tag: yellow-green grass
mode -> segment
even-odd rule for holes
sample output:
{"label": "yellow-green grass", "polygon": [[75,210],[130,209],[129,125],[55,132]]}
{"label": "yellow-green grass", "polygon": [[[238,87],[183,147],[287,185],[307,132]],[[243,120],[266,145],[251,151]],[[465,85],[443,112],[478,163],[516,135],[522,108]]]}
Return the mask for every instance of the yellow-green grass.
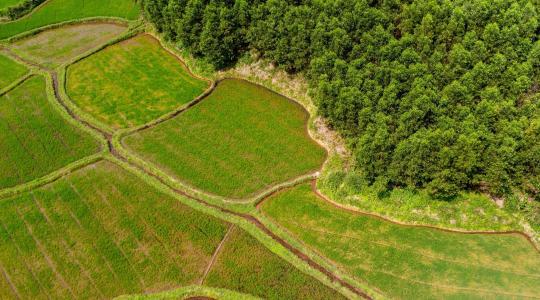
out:
{"label": "yellow-green grass", "polygon": [[0,39],[8,38],[24,32],[48,25],[84,18],[95,17],[118,17],[130,20],[136,20],[140,14],[138,6],[135,1],[129,0],[116,0],[112,1],[108,0],[49,0],[48,2],[26,16],[11,22],[0,24]]}
{"label": "yellow-green grass", "polygon": [[16,80],[20,78],[27,73],[27,69],[22,65],[16,62],[5,56],[0,54],[0,70],[3,70],[0,74],[0,90],[8,86]]}
{"label": "yellow-green grass", "polygon": [[24,0],[0,0],[0,9],[3,9],[8,7],[13,6],[23,1]]}
{"label": "yellow-green grass", "polygon": [[68,164],[99,151],[99,143],[89,135],[68,123],[52,105],[47,98],[45,82],[43,76],[33,76],[0,98],[0,154],[0,188],[10,187],[30,181],[43,176]]}
{"label": "yellow-green grass", "polygon": [[177,116],[150,129],[125,137],[125,144],[143,158],[157,164],[169,174],[195,187],[214,194],[234,198],[243,198],[263,189],[295,177],[319,169],[325,158],[325,150],[310,138],[306,131],[307,113],[303,108],[289,100],[263,87],[240,80],[228,79],[219,83],[214,91],[200,103]]}
{"label": "yellow-green grass", "polygon": [[335,207],[316,196],[307,183],[277,194],[262,204],[262,211],[306,244],[337,263],[341,268],[393,298],[412,299],[422,299],[453,298],[458,299],[481,298],[524,298],[532,296],[537,297],[540,290],[540,255],[523,236],[515,234],[492,235],[488,234],[467,234],[446,232],[434,229],[402,226],[375,218],[353,213]]}
{"label": "yellow-green grass", "polygon": [[93,48],[103,44],[125,31],[127,27],[113,23],[87,23],[83,24],[65,26],[45,31],[21,40],[19,40],[12,44],[12,48],[26,57],[42,65],[52,68],[67,62],[81,54]]}
{"label": "yellow-green grass", "polygon": [[125,128],[140,125],[155,119],[191,101],[203,92],[207,87],[209,83],[191,76],[183,64],[174,56],[161,47],[158,41],[149,35],[139,35],[135,37],[108,47],[101,51],[76,63],[68,68],[67,79],[67,91],[74,102],[82,109],[89,113],[94,117],[113,128]]}
{"label": "yellow-green grass", "polygon": [[256,240],[241,229],[233,228],[229,234],[204,284],[209,286],[229,289],[267,299],[345,299],[342,295],[311,277],[301,272],[264,247]]}
{"label": "yellow-green grass", "polygon": [[103,299],[126,294],[156,292],[196,283],[201,277],[211,257],[225,233],[227,225],[221,221],[193,210],[141,181],[138,177],[107,161],[102,161],[77,171],[51,184],[27,193],[0,201],[0,288],[0,299],[19,297],[25,299],[49,298],[54,299]]}

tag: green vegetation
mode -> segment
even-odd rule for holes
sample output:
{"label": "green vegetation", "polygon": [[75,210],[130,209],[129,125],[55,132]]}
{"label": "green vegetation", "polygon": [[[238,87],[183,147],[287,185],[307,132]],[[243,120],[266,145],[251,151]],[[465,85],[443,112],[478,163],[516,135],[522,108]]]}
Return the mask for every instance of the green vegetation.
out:
{"label": "green vegetation", "polygon": [[361,175],[354,172],[343,172],[343,161],[334,155],[326,166],[321,178],[317,181],[318,187],[323,193],[335,201],[365,211],[371,212],[407,223],[426,224],[440,227],[473,230],[499,231],[504,230],[522,230],[519,220],[513,213],[517,210],[509,208],[510,199],[505,199],[504,204],[505,209],[500,209],[495,202],[484,194],[473,192],[464,192],[450,201],[434,201],[427,191],[407,188],[397,188],[383,192],[375,186],[367,187],[363,184],[364,179]]}
{"label": "green vegetation", "polygon": [[10,20],[14,20],[23,16],[29,13],[34,9],[41,4],[47,0],[0,0],[0,17],[4,17]]}
{"label": "green vegetation", "polygon": [[2,73],[0,76],[0,90],[8,86],[27,73],[27,69],[22,65],[16,62],[5,56],[0,54],[0,69],[4,71]]}
{"label": "green vegetation", "polygon": [[190,101],[202,93],[208,84],[204,81],[193,77],[178,59],[161,47],[158,41],[147,35],[140,35],[130,39],[111,46],[74,64],[68,68],[67,79],[67,92],[75,103],[82,109],[106,124],[115,128],[123,128],[141,125],[169,112]]}
{"label": "green vegetation", "polygon": [[451,233],[433,229],[402,226],[375,218],[353,213],[337,208],[315,196],[308,183],[277,194],[264,202],[261,209],[278,223],[309,245],[339,264],[345,270],[391,297],[400,298],[455,298],[520,297],[535,296],[540,288],[540,255],[523,236],[512,234],[496,235]]}
{"label": "green vegetation", "polygon": [[220,82],[212,93],[200,103],[177,116],[152,128],[138,132],[125,138],[125,144],[145,159],[155,163],[172,175],[202,190],[223,196],[235,198],[247,197],[260,190],[319,168],[325,159],[325,150],[307,136],[306,129],[307,113],[297,104],[262,87],[240,80],[229,79]]}
{"label": "green vegetation", "polygon": [[208,297],[212,299],[227,300],[251,300],[260,299],[253,296],[224,289],[213,288],[197,285],[194,285],[152,294],[148,294],[126,295],[114,298],[117,300],[159,300],[174,299],[174,300],[195,298],[200,297]]}
{"label": "green vegetation", "polygon": [[264,247],[256,240],[241,229],[233,228],[228,237],[214,265],[205,282],[206,285],[234,290],[267,299],[342,299],[345,298],[335,291],[323,285],[315,279],[302,273]]}
{"label": "green vegetation", "polygon": [[19,52],[33,61],[47,67],[53,68],[74,58],[114,38],[126,30],[125,26],[112,23],[88,23],[76,25],[66,26],[42,32],[38,34],[15,42],[11,46],[15,51]]}
{"label": "green vegetation", "polygon": [[118,17],[133,20],[139,16],[139,11],[134,1],[130,0],[117,0],[113,1],[105,0],[50,0],[48,3],[37,10],[20,19],[0,25],[0,39],[4,39],[31,30],[48,25],[68,21],[84,18],[95,17]]}
{"label": "green vegetation", "polygon": [[40,76],[34,76],[0,98],[0,144],[0,152],[2,156],[0,160],[0,188],[9,187],[29,181],[45,175],[70,163],[99,151],[98,143],[81,131],[72,127],[55,109],[48,101],[44,78]]}
{"label": "green vegetation", "polygon": [[87,167],[42,188],[11,198],[0,200],[0,269],[9,280],[0,280],[0,297],[5,299],[17,296],[24,298],[109,298],[123,294],[153,292],[195,283],[202,275],[215,249],[225,233],[226,227],[224,223],[188,208],[175,199],[160,193],[131,174],[111,163],[102,161]]}
{"label": "green vegetation", "polygon": [[8,7],[13,6],[23,1],[24,0],[0,0],[0,10]]}
{"label": "green vegetation", "polygon": [[370,1],[366,0],[296,1],[279,0],[267,1],[242,0],[234,1],[176,1],[143,0],[142,5],[146,15],[166,37],[177,41],[196,55],[201,56],[221,67],[233,64],[245,53],[254,53],[291,72],[304,72],[309,79],[313,97],[321,114],[346,137],[354,153],[353,169],[365,179],[364,184],[383,190],[401,187],[426,189],[433,196],[450,199],[465,190],[483,191],[498,196],[506,196],[517,191],[533,197],[540,194],[540,168],[539,157],[540,133],[538,92],[540,69],[540,24],[537,0],[488,1],[484,0],[420,0]]}

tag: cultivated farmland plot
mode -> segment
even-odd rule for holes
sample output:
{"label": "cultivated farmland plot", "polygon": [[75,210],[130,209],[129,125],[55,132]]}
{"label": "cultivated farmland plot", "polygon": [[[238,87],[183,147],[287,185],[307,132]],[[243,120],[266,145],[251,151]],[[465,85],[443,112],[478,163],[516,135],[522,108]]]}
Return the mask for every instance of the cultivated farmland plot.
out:
{"label": "cultivated farmland plot", "polygon": [[338,209],[315,195],[309,185],[305,184],[282,192],[268,199],[262,206],[262,211],[306,243],[340,264],[342,268],[392,297],[408,299],[419,298],[431,299],[438,298],[450,298],[461,299],[468,298],[525,298],[537,296],[540,289],[540,255],[523,236],[512,234],[499,235],[450,233],[432,229],[396,225],[382,220]]}
{"label": "cultivated farmland plot", "polygon": [[0,151],[1,155],[0,160],[0,188],[10,187],[27,182],[47,174],[79,159],[99,151],[99,144],[90,136],[70,124],[64,119],[60,115],[51,104],[47,98],[45,79],[41,76],[33,76],[14,89],[0,97]]}
{"label": "cultivated farmland plot", "polygon": [[45,31],[33,36],[17,41],[12,44],[12,49],[35,62],[47,67],[52,68],[67,62],[81,54],[97,46],[101,45],[124,32],[127,27],[123,25],[112,23],[88,23],[84,24],[72,25]]}
{"label": "cultivated farmland plot", "polygon": [[134,1],[128,0],[116,0],[112,1],[108,0],[49,0],[46,4],[20,19],[3,24],[0,24],[0,40],[8,38],[43,26],[85,18],[96,17],[118,17],[133,20],[139,16],[139,11]]}
{"label": "cultivated farmland plot", "polygon": [[144,124],[165,114],[192,100],[207,88],[208,82],[193,77],[179,60],[160,46],[157,40],[147,35],[141,35],[113,45],[76,63],[68,68],[67,85],[68,94],[77,105],[97,119],[109,126],[117,129],[131,127]]}
{"label": "cultivated farmland plot", "polygon": [[20,78],[27,73],[27,69],[22,65],[1,54],[0,55],[0,70],[3,70],[0,74],[0,90],[8,86],[15,81]]}
{"label": "cultivated farmland plot", "polygon": [[156,163],[170,174],[202,190],[222,196],[237,198],[247,197],[263,189],[287,180],[319,169],[325,158],[325,150],[312,140],[307,134],[306,125],[308,114],[303,108],[289,100],[262,87],[240,80],[228,79],[220,82],[212,93],[198,104],[177,116],[152,128],[135,133],[125,139],[125,144],[146,160]]}
{"label": "cultivated farmland plot", "polygon": [[0,298],[4,299],[19,296],[23,298],[107,298],[124,294],[158,291],[196,282],[202,274],[214,250],[224,235],[226,228],[224,223],[214,218],[197,212],[141,182],[135,176],[108,162],[99,162],[47,186],[0,202],[0,269],[10,280],[0,279]]}
{"label": "cultivated farmland plot", "polygon": [[204,283],[210,286],[230,289],[268,299],[344,299],[344,297],[335,291],[321,284],[316,280],[304,274],[272,253],[241,229],[233,228],[226,240],[222,250],[218,256],[215,264]]}

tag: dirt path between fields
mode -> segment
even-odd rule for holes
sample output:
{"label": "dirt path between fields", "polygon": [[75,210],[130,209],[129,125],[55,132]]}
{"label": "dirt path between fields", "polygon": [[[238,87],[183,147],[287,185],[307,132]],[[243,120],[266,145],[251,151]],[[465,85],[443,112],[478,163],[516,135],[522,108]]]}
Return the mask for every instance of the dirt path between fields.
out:
{"label": "dirt path between fields", "polygon": [[37,63],[33,61],[27,59],[20,56],[11,49],[6,46],[4,46],[0,45],[0,50],[5,54],[10,57],[26,65],[27,65],[43,70],[47,72],[52,72],[52,70]]}
{"label": "dirt path between fields", "polygon": [[199,281],[199,285],[203,285],[211,269],[214,265],[216,260],[219,255],[224,244],[225,244],[229,237],[235,226],[234,224],[231,224],[225,234],[222,240],[217,247],[212,256],[210,261],[203,274],[203,275]]}

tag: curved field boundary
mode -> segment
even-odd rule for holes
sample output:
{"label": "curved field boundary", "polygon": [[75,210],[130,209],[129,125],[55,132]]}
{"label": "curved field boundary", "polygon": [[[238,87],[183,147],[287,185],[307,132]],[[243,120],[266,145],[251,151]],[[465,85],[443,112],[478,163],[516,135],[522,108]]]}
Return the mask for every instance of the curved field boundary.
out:
{"label": "curved field boundary", "polygon": [[[524,232],[515,230],[505,231],[475,231],[446,228],[423,224],[416,224],[406,223],[395,220],[373,213],[363,211],[357,208],[341,204],[330,199],[319,191],[316,186],[316,179],[313,179],[311,184],[313,193],[319,198],[324,201],[339,209],[346,210],[346,211],[360,215],[371,217],[387,222],[400,226],[407,227],[426,228],[450,233],[465,234],[480,234],[503,235],[511,235],[513,234],[518,235],[526,239],[536,251],[540,253],[540,249],[534,241],[534,239]],[[271,193],[257,203],[257,208],[259,208],[263,202],[270,198],[270,197],[276,193]]]}
{"label": "curved field boundary", "polygon": [[[329,158],[329,151],[321,142],[313,138],[308,127],[308,121],[311,115],[307,109],[298,102],[284,95],[270,89],[260,84],[242,78],[232,77],[221,77],[209,89],[192,101],[187,104],[183,108],[141,126],[123,131],[113,137],[113,143],[119,148],[127,149],[123,152],[127,157],[147,166],[148,168],[155,169],[159,176],[164,178],[184,190],[188,193],[196,197],[202,197],[213,202],[229,204],[256,204],[264,199],[268,195],[276,192],[280,190],[314,178],[318,177]],[[308,117],[305,123],[305,129],[306,137],[314,141],[325,150],[325,160],[320,168],[311,171],[284,182],[279,183],[265,189],[260,190],[250,197],[244,198],[230,198],[221,196],[201,190],[180,180],[173,179],[169,179],[170,176],[152,164],[145,161],[133,152],[122,142],[125,137],[130,135],[158,125],[177,116],[183,112],[199,103],[209,96],[220,82],[228,79],[240,80],[264,88],[272,93],[284,98],[303,110]],[[180,61],[182,59],[173,53]]]}
{"label": "curved field boundary", "polygon": [[73,172],[95,163],[103,159],[103,153],[98,153],[93,155],[85,157],[49,174],[37,179],[12,187],[0,190],[0,201],[7,198],[41,187],[54,182],[72,173]]}
{"label": "curved field boundary", "polygon": [[[216,87],[218,82],[198,75],[193,72],[181,57],[174,52],[157,37],[153,34],[146,32],[142,33],[139,35],[145,35],[151,38],[159,43],[162,48],[176,59],[187,72],[190,76],[208,83],[209,87],[201,94],[189,102],[181,106],[174,110],[144,124],[135,127],[119,130],[119,138],[121,139],[126,136],[155,126],[166,121],[175,117],[181,113],[192,107],[204,99],[212,93]],[[135,35],[131,37],[135,37]]]}
{"label": "curved field boundary", "polygon": [[42,71],[50,71],[49,69],[39,64],[21,56],[17,53],[7,46],[1,46],[0,44],[0,50],[6,55],[16,61],[26,66],[29,70],[36,69]]}
{"label": "curved field boundary", "polygon": [[[284,239],[275,234],[256,218],[246,213],[241,213],[209,203],[204,200],[189,195],[179,189],[172,187],[162,178],[156,175],[144,167],[129,160],[120,153],[121,149],[116,149],[112,141],[111,135],[104,132],[93,124],[80,118],[77,113],[70,109],[67,105],[61,94],[65,94],[65,87],[59,85],[57,72],[48,72],[52,81],[48,90],[54,97],[65,116],[69,116],[80,127],[84,127],[95,135],[102,136],[101,139],[107,146],[109,154],[103,156],[124,168],[133,172],[148,182],[149,179],[153,180],[151,184],[160,190],[164,190],[176,196],[180,196],[190,199],[198,204],[196,208],[191,202],[191,207],[210,213],[208,210],[212,210],[212,215],[222,219],[234,219],[237,223],[242,222],[250,225],[248,231],[260,240],[269,239],[274,243],[279,244],[286,252],[281,251],[281,256],[286,256],[288,261],[305,272],[309,273],[328,285],[339,290],[338,286],[344,289],[343,293],[369,299],[378,294],[366,287],[360,288],[356,284],[344,279],[330,271],[322,265],[290,244]],[[300,261],[303,266],[307,264],[309,268],[299,266]],[[315,270],[318,275],[312,274]],[[291,262],[292,258],[296,263]],[[369,294],[364,291],[365,290],[369,291]]]}
{"label": "curved field boundary", "polygon": [[[301,270],[315,277],[334,288],[336,288],[335,284],[345,289],[346,293],[349,297],[369,299],[378,298],[382,298],[381,294],[364,285],[359,285],[357,281],[352,280],[347,276],[343,277],[340,273],[333,272],[334,268],[329,268],[326,262],[321,260],[312,254],[306,254],[289,242],[290,237],[283,238],[275,233],[267,226],[257,218],[248,213],[239,212],[213,204],[192,196],[179,189],[169,185],[161,178],[140,165],[130,162],[120,154],[105,157],[111,161],[123,167],[141,178],[159,190],[176,197],[180,201],[191,207],[238,225],[247,231],[274,252],[294,265]],[[315,276],[312,272],[314,271],[323,276]],[[272,245],[276,245],[280,246],[278,250]],[[300,267],[299,264],[306,266],[310,268]]]}
{"label": "curved field boundary", "polygon": [[354,207],[348,206],[334,201],[324,195],[317,189],[315,179],[312,182],[312,189],[314,193],[321,199],[326,202],[339,209],[345,210],[357,214],[367,216],[379,219],[386,222],[401,226],[408,227],[427,228],[445,232],[463,234],[481,234],[504,235],[508,235],[515,234],[525,238],[533,247],[537,251],[540,253],[540,249],[536,243],[534,242],[533,238],[524,232],[515,230],[507,231],[474,231],[455,229],[438,227],[436,226],[421,224],[414,224],[406,223],[395,220],[373,213],[366,212]]}
{"label": "curved field boundary", "polygon": [[117,43],[128,39],[136,35],[141,28],[137,28],[132,30],[129,30],[124,34],[110,41],[74,58],[70,61],[62,65],[58,68],[59,72],[58,75],[59,87],[61,87],[59,90],[60,95],[64,100],[64,105],[76,114],[78,118],[89,124],[91,124],[94,129],[97,130],[108,139],[111,139],[115,131],[114,129],[100,121],[91,115],[85,112],[77,105],[73,102],[67,93],[67,74],[69,66],[106,48]]}
{"label": "curved field boundary", "polygon": [[206,297],[211,299],[230,300],[250,300],[261,299],[251,295],[245,294],[230,290],[219,288],[215,288],[197,285],[191,285],[176,289],[157,293],[128,295],[123,295],[112,299],[125,300],[129,300],[142,299],[146,300],[169,299],[197,299],[197,297]]}
{"label": "curved field boundary", "polygon": [[6,87],[1,90],[0,91],[0,97],[6,94],[17,87],[23,83],[33,75],[33,73],[32,72],[28,72],[28,73],[21,77],[16,80]]}
{"label": "curved field boundary", "polygon": [[[283,250],[279,251],[274,250],[275,253],[279,253],[281,257],[285,256],[287,261],[294,264],[298,268],[309,274],[316,277],[323,282],[328,285],[339,290],[341,289],[346,295],[371,299],[373,295],[378,295],[378,293],[372,292],[368,287],[360,289],[354,281],[350,284],[350,280],[343,280],[340,276],[333,273],[323,266],[290,244],[282,238],[276,235],[256,218],[248,214],[240,213],[208,203],[203,200],[187,195],[182,191],[171,187],[164,183],[162,179],[136,164],[129,163],[122,155],[118,153],[111,141],[111,136],[101,130],[92,124],[83,120],[73,111],[67,105],[60,95],[65,92],[65,88],[60,88],[58,80],[58,75],[53,71],[49,71],[47,91],[58,103],[56,107],[63,112],[64,116],[69,118],[80,127],[84,127],[95,136],[103,136],[99,139],[107,144],[109,152],[112,157],[113,161],[118,162],[126,169],[131,170],[135,169],[144,174],[143,178],[151,178],[155,180],[163,187],[168,191],[172,190],[174,195],[186,197],[195,201],[198,205],[200,211],[203,207],[207,214],[210,208],[213,212],[211,214],[222,219],[233,218],[237,221],[250,225],[248,231],[260,240],[266,240],[266,246],[270,240],[275,246],[276,242]],[[369,294],[363,291],[368,290]]]}
{"label": "curved field boundary", "polygon": [[[438,229],[443,231],[469,234],[518,234],[524,237],[532,244],[534,248],[540,252],[540,241],[538,241],[532,236],[526,232],[517,230],[509,231],[484,231],[480,230],[476,231],[454,228],[449,228],[424,224],[401,222],[386,216],[364,211],[355,207],[339,203],[326,196],[316,188],[316,180],[314,191],[326,201],[344,209],[357,212],[365,215],[369,215],[386,221],[405,226],[412,226]],[[321,174],[324,170],[328,162],[332,156],[337,155],[335,150],[325,143],[319,134],[314,130],[314,123],[317,109],[310,100],[301,101],[287,96],[273,90],[273,87],[267,87],[269,84],[255,76],[245,79],[241,77],[237,77],[238,75],[232,76],[228,73],[220,74],[220,78],[236,78],[245,80],[263,86],[272,91],[287,98],[301,106],[309,113],[310,117],[308,123],[307,129],[309,136],[321,146],[326,149],[328,155],[326,160],[323,164],[321,170]],[[267,197],[262,197],[254,204],[257,206],[267,198]],[[277,189],[273,192],[268,194],[268,196],[280,190],[281,189]],[[320,174],[317,174],[316,179],[318,179]]]}

